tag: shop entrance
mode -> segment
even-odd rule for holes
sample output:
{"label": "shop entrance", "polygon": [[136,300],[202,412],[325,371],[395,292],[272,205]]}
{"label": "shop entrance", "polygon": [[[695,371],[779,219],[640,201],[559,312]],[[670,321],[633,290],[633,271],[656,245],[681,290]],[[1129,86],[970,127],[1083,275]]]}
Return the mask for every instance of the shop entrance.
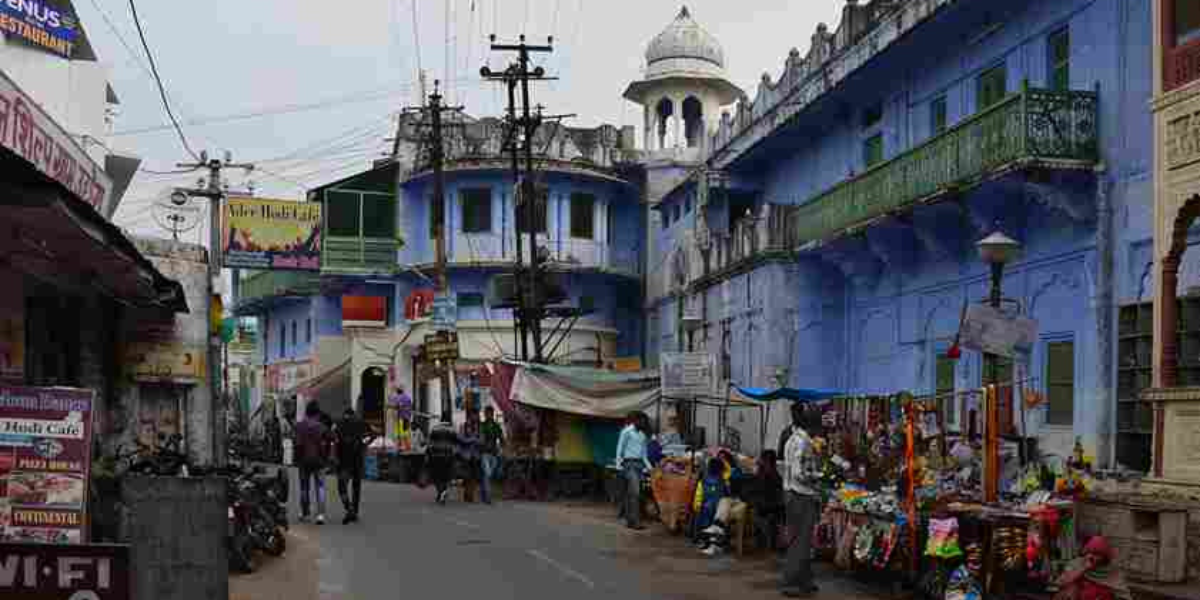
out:
{"label": "shop entrance", "polygon": [[361,401],[360,408],[364,421],[382,431],[384,421],[384,401],[386,390],[386,373],[378,367],[371,367],[364,371],[361,377],[360,395]]}

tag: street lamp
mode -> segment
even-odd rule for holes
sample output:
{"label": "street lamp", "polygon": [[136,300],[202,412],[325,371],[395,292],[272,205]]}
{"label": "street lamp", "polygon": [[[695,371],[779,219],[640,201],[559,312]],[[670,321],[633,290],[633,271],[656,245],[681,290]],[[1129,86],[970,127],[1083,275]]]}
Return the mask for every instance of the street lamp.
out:
{"label": "street lamp", "polygon": [[[991,281],[989,303],[993,309],[999,310],[1002,302],[1002,281],[1005,265],[1017,257],[1021,249],[1020,243],[1001,232],[997,231],[976,243],[981,259],[991,267]],[[988,384],[995,386],[999,385],[999,362],[997,356],[987,352],[984,356],[985,371],[988,375]],[[988,403],[986,412],[988,425],[985,432],[998,425],[998,419],[993,420],[999,409],[998,403],[1000,396],[998,392],[989,396],[998,404]],[[1025,455],[1024,440],[1020,445],[1020,464],[1025,465]],[[988,451],[992,452],[990,444],[984,444]],[[989,493],[985,485],[985,497],[995,493]],[[993,460],[992,468],[995,469],[999,466]],[[999,433],[988,433],[989,439]],[[994,498],[984,498],[990,501]]]}
{"label": "street lamp", "polygon": [[1002,294],[1001,285],[1004,269],[1007,263],[1015,259],[1021,250],[1021,244],[999,231],[997,231],[976,243],[982,261],[991,265],[991,282],[990,303],[993,308],[1000,308]]}

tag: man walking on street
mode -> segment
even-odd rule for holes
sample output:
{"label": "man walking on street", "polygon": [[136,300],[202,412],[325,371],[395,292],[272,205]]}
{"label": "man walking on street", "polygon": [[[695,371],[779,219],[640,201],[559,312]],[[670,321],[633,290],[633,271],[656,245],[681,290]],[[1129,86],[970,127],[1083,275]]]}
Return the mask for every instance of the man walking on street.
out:
{"label": "man walking on street", "polygon": [[811,565],[812,553],[811,541],[820,507],[818,481],[819,469],[810,432],[817,430],[814,418],[806,412],[800,403],[793,403],[791,409],[793,424],[784,432],[782,441],[784,466],[783,483],[786,496],[786,518],[791,538],[783,571],[781,591],[787,597],[807,597],[815,593],[818,589],[814,582]]}
{"label": "man walking on street", "polygon": [[305,406],[305,418],[295,427],[296,447],[296,462],[299,471],[300,485],[301,522],[307,522],[310,517],[310,491],[314,491],[316,496],[316,521],[318,525],[325,523],[325,503],[324,472],[327,466],[329,455],[328,443],[330,434],[328,429],[321,421],[321,411],[316,402],[311,402]]}
{"label": "man walking on street", "polygon": [[492,405],[485,408],[485,419],[481,427],[483,446],[481,461],[482,465],[481,488],[482,501],[486,504],[492,504],[491,489],[492,481],[498,469],[503,441],[503,432],[501,426],[495,419],[495,410]]}
{"label": "man walking on street", "polygon": [[352,407],[347,407],[342,419],[335,428],[337,449],[338,471],[338,493],[342,501],[344,510],[343,525],[358,521],[361,497],[361,493],[365,456],[365,451],[376,435],[356,413]]}
{"label": "man walking on street", "polygon": [[645,529],[641,522],[641,484],[643,473],[651,469],[647,454],[647,440],[648,418],[639,413],[631,416],[631,425],[622,430],[618,442],[616,458],[623,472],[625,484],[624,514],[627,527],[634,530]]}

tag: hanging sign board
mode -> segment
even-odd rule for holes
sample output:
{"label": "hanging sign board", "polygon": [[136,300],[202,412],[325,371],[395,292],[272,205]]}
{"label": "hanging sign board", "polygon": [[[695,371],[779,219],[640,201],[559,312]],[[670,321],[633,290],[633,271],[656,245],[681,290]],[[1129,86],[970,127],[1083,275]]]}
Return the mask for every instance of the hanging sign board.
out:
{"label": "hanging sign board", "polygon": [[663,353],[660,357],[661,394],[665,397],[680,398],[711,394],[715,369],[713,358],[709,353]]}
{"label": "hanging sign board", "polygon": [[10,600],[127,600],[131,598],[131,581],[130,548],[126,545],[91,544],[66,546],[30,543],[0,543],[0,566],[7,566],[0,570],[0,597]]}
{"label": "hanging sign board", "polygon": [[0,0],[0,31],[7,35],[15,36],[41,49],[65,58],[70,58],[77,35],[77,21],[75,16],[44,0]]}
{"label": "hanging sign board", "polygon": [[963,348],[1006,357],[1029,356],[1037,339],[1037,321],[1017,315],[1008,315],[997,309],[986,305],[971,305],[967,309],[959,335],[960,343]]}
{"label": "hanging sign board", "polygon": [[424,355],[427,361],[440,361],[455,360],[459,358],[459,346],[456,332],[440,332],[436,334],[426,336],[424,346]]}
{"label": "hanging sign board", "polygon": [[61,544],[86,543],[88,487],[91,462],[92,412],[94,393],[86,389],[0,386],[0,542],[27,542]]}

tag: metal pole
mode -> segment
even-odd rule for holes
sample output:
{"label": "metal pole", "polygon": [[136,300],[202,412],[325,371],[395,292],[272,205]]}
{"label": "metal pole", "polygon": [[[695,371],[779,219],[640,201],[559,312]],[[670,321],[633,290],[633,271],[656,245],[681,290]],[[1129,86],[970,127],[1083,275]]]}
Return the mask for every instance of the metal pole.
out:
{"label": "metal pole", "polygon": [[[445,190],[444,157],[444,141],[441,115],[442,107],[442,97],[438,90],[438,82],[435,80],[435,91],[429,98],[429,110],[431,114],[433,145],[431,152],[434,174],[434,200],[442,205],[441,213],[442,217],[437,223],[435,234],[435,275],[437,296],[445,296],[448,292],[446,269],[446,235],[445,224],[447,217]],[[452,361],[446,360],[439,378],[441,393],[441,413],[440,418],[443,423],[452,423],[452,404],[450,380],[452,369]]]}

